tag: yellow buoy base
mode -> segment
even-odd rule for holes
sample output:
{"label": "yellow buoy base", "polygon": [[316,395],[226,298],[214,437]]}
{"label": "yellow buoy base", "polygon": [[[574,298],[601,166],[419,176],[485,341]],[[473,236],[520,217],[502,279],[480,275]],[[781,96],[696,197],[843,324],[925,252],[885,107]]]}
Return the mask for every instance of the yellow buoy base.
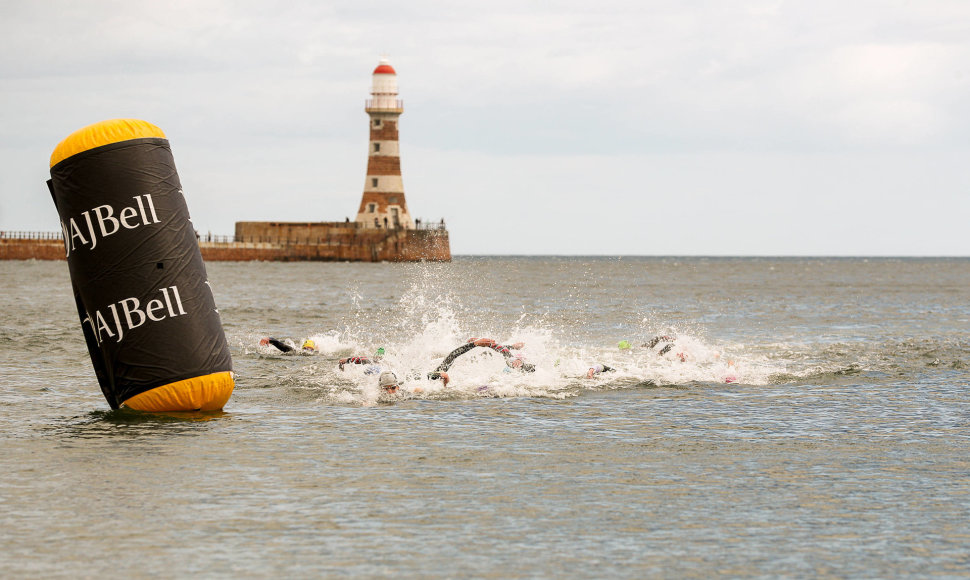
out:
{"label": "yellow buoy base", "polygon": [[221,410],[228,401],[234,388],[234,380],[231,370],[197,377],[172,383],[155,388],[126,400],[123,404],[130,408],[142,411],[160,412],[169,411],[212,411]]}

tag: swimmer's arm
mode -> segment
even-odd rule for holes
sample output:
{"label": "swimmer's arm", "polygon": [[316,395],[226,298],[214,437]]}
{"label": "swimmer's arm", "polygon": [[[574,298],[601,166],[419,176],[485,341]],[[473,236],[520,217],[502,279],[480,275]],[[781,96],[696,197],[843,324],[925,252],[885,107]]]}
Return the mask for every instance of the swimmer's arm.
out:
{"label": "swimmer's arm", "polygon": [[655,337],[648,342],[641,346],[648,348],[653,348],[661,342],[673,343],[674,339],[673,337],[666,335],[660,335]]}
{"label": "swimmer's arm", "polygon": [[608,372],[612,372],[616,370],[606,365],[600,363],[596,363],[590,367],[586,375],[586,379],[591,379],[595,375],[601,373]]}
{"label": "swimmer's arm", "polygon": [[282,342],[277,339],[270,337],[268,340],[269,344],[270,344],[278,349],[283,352],[289,352],[295,350],[294,348]]}
{"label": "swimmer's arm", "polygon": [[494,339],[486,338],[471,338],[467,343],[475,346],[489,348],[502,354],[507,358],[511,357],[510,349],[521,349],[525,343],[519,342],[508,346],[497,343]]}
{"label": "swimmer's arm", "polygon": [[449,375],[445,372],[436,371],[428,374],[428,378],[432,380],[442,380],[443,386],[447,387],[448,383],[450,379]]}
{"label": "swimmer's arm", "polygon": [[473,338],[468,340],[469,343],[473,343],[477,346],[486,347],[496,349],[500,348],[520,350],[524,347],[524,342],[517,342],[510,345],[499,345],[494,339],[484,338]]}
{"label": "swimmer's arm", "polygon": [[474,342],[470,342],[453,350],[435,370],[438,371],[446,371],[454,361],[457,358],[461,355],[477,346]]}
{"label": "swimmer's arm", "polygon": [[366,357],[346,357],[348,358],[343,358],[338,361],[338,365],[341,370],[345,370],[343,366],[349,363],[366,365],[364,364],[371,364],[372,361]]}
{"label": "swimmer's arm", "polygon": [[489,347],[497,352],[501,353],[504,357],[509,358],[513,357],[508,346],[497,344],[496,345]]}

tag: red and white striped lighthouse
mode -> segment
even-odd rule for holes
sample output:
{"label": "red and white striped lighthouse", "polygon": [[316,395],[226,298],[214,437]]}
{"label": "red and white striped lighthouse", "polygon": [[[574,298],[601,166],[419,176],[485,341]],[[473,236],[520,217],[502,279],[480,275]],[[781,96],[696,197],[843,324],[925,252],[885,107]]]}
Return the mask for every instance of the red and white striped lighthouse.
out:
{"label": "red and white striped lighthouse", "polygon": [[369,153],[366,178],[361,202],[356,221],[366,228],[393,228],[413,229],[414,225],[406,204],[402,179],[398,135],[398,118],[403,112],[403,102],[398,99],[398,93],[396,72],[387,59],[383,57],[373,73],[371,94],[372,98],[366,101],[365,109],[370,119],[370,130]]}

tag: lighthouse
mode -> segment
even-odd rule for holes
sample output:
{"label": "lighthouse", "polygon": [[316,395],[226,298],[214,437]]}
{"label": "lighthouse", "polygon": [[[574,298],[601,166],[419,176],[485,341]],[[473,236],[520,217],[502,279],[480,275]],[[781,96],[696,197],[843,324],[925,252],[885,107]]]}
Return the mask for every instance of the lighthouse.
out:
{"label": "lighthouse", "polygon": [[369,148],[367,169],[363,193],[356,220],[363,228],[414,229],[414,223],[409,213],[405,199],[400,161],[398,119],[403,112],[403,102],[398,99],[397,75],[387,58],[382,58],[373,72],[371,98],[365,102],[365,110],[369,117]]}

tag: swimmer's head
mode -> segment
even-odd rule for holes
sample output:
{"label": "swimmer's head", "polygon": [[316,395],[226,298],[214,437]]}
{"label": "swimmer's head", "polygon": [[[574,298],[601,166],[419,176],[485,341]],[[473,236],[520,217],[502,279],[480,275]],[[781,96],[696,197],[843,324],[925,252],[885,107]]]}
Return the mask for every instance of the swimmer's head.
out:
{"label": "swimmer's head", "polygon": [[378,383],[379,386],[382,391],[393,394],[397,392],[399,386],[399,382],[395,374],[389,371],[385,371],[379,376]]}
{"label": "swimmer's head", "polygon": [[305,351],[316,351],[317,349],[314,341],[310,339],[306,339],[303,343],[301,348]]}
{"label": "swimmer's head", "polygon": [[516,355],[506,359],[506,363],[508,367],[515,369],[519,369],[523,366],[524,362],[522,355]]}
{"label": "swimmer's head", "polygon": [[259,342],[260,347],[261,346],[265,346],[269,345],[270,341],[271,340],[267,337],[263,337]]}
{"label": "swimmer's head", "polygon": [[618,344],[618,348],[621,350],[631,349],[631,344],[626,340],[621,340]]}
{"label": "swimmer's head", "polygon": [[385,354],[385,350],[383,347],[379,347],[375,353],[375,357],[383,357]]}
{"label": "swimmer's head", "polygon": [[504,370],[508,371],[508,368],[519,370],[525,372],[534,372],[536,367],[532,364],[526,363],[521,355],[517,355],[506,359],[507,368]]}

